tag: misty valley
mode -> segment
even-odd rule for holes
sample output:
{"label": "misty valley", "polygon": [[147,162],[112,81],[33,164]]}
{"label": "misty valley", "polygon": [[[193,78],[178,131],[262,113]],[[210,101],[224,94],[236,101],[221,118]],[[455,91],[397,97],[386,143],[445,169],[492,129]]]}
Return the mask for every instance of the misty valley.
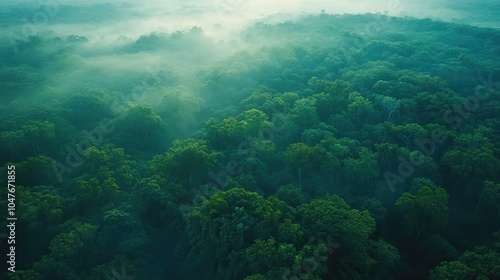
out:
{"label": "misty valley", "polygon": [[427,9],[438,11],[438,5],[448,8],[449,17],[411,15],[411,9],[397,14],[348,10],[338,13],[308,5],[291,4],[283,14],[259,4],[250,10],[242,0],[176,4],[175,8],[115,2],[78,4],[47,1],[31,5],[8,1],[0,5],[0,181],[0,209],[3,221],[0,230],[0,279],[23,280],[115,280],[198,279],[202,280],[361,279],[429,279],[434,280],[500,279],[500,44],[499,5],[486,0],[468,12],[468,2],[441,1]]}

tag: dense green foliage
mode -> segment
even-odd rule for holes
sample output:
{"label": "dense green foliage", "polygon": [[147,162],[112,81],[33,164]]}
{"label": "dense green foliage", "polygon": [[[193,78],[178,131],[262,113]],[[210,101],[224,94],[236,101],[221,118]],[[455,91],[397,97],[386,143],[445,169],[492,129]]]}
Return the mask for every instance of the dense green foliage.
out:
{"label": "dense green foliage", "polygon": [[[500,279],[500,88],[500,31],[423,19],[383,17],[379,15],[320,15],[275,24],[259,23],[246,29],[238,42],[217,42],[198,28],[172,34],[152,33],[136,40],[122,39],[104,46],[79,36],[58,37],[49,33],[32,36],[12,47],[10,41],[0,41],[0,144],[1,174],[6,174],[7,165],[16,165],[18,265],[9,278],[18,280],[117,279],[117,274],[132,275],[139,279],[270,279]],[[0,209],[7,209],[6,188],[1,189]],[[384,28],[368,29],[371,22]],[[221,55],[219,48],[234,50]],[[166,64],[154,63],[163,58]]]}

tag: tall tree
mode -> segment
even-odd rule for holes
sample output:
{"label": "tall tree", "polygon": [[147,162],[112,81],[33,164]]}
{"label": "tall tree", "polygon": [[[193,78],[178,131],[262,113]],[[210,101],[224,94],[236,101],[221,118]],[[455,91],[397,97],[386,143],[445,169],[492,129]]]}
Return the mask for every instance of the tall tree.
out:
{"label": "tall tree", "polygon": [[375,221],[370,215],[368,211],[360,211],[352,208],[341,198],[335,195],[313,200],[298,207],[298,212],[300,224],[304,231],[305,235],[311,237],[326,238],[330,240],[329,253],[327,262],[330,275],[338,279],[356,279],[359,277],[366,277],[371,269],[375,262],[369,255],[368,245],[370,235],[375,231]]}
{"label": "tall tree", "polygon": [[190,138],[185,140],[177,140],[173,142],[173,146],[163,155],[156,155],[150,162],[150,166],[155,173],[161,177],[165,178],[169,175],[176,179],[181,180],[183,178],[188,181],[188,186],[192,185],[193,174],[198,174],[203,171],[206,171],[208,175],[209,168],[215,165],[217,157],[217,153],[209,149],[205,141]]}
{"label": "tall tree", "polygon": [[301,183],[302,173],[302,169],[309,164],[312,158],[313,154],[313,148],[303,143],[295,143],[289,145],[284,153],[285,157],[289,159],[298,171],[298,181],[300,185]]}
{"label": "tall tree", "polygon": [[500,166],[500,161],[495,155],[495,150],[489,139],[484,136],[478,131],[473,134],[462,134],[455,139],[451,149],[444,154],[442,158],[444,165],[451,169],[452,175],[463,180],[471,180],[471,178],[475,180],[494,178],[497,176]]}
{"label": "tall tree", "polygon": [[422,186],[418,191],[416,195],[405,193],[396,201],[396,206],[402,210],[404,214],[405,221],[411,233],[416,235],[417,241],[422,233],[435,233],[440,231],[447,224],[448,214],[448,196],[445,189],[439,187],[435,189],[426,186]]}

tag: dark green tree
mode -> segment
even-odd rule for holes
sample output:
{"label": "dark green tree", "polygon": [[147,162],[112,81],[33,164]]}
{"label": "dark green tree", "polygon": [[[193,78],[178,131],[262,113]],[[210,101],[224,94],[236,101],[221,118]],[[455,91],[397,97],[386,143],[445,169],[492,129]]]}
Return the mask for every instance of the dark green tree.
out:
{"label": "dark green tree", "polygon": [[405,193],[396,201],[396,206],[402,210],[404,214],[405,222],[411,234],[415,234],[417,241],[422,233],[436,233],[443,229],[447,223],[448,217],[448,196],[445,189],[439,187],[435,189],[426,186],[422,186],[418,191],[416,195]]}
{"label": "dark green tree", "polygon": [[150,163],[150,166],[154,173],[161,177],[166,178],[169,176],[178,180],[185,179],[190,187],[192,184],[193,175],[198,175],[203,172],[209,172],[209,169],[215,165],[217,158],[217,153],[208,148],[207,143],[203,140],[197,140],[190,138],[185,140],[177,140],[173,142],[173,146],[163,155],[158,155],[153,158]]}

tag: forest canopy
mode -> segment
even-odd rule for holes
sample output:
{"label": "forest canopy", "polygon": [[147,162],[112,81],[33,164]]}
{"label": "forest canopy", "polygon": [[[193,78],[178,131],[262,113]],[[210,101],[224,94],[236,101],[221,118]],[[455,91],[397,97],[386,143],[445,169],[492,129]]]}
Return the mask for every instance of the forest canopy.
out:
{"label": "forest canopy", "polygon": [[[15,280],[122,279],[240,279],[244,280],[309,279],[500,279],[500,32],[498,28],[376,13],[331,15],[325,11],[299,16],[278,15],[250,24],[231,37],[219,37],[199,26],[101,39],[76,32],[66,33],[65,25],[133,19],[142,13],[118,4],[90,4],[83,8],[60,4],[49,29],[27,36],[12,31],[12,14],[30,10],[24,4],[1,9],[0,25],[7,27],[7,40],[0,40],[0,171],[5,175],[15,165],[16,245],[15,272],[3,269],[0,276]],[[9,206],[9,188],[0,189],[0,207],[5,213]],[[2,263],[7,264],[7,239],[1,239]],[[2,184],[8,186],[8,176],[1,175]],[[51,17],[51,6],[40,7]]]}

